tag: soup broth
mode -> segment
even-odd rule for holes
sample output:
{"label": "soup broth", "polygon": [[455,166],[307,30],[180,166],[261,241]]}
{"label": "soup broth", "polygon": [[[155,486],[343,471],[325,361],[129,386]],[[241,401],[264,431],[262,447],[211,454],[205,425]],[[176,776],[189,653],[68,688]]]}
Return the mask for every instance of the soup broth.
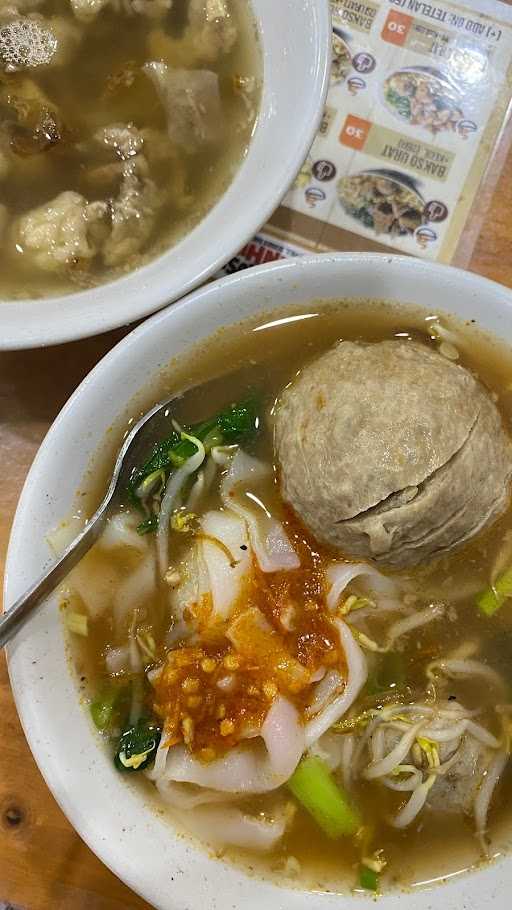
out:
{"label": "soup broth", "polygon": [[248,3],[237,0],[96,0],[25,0],[15,7],[0,6],[0,237],[0,298],[41,297],[75,291],[108,281],[151,260],[192,230],[227,188],[246,152],[259,106],[261,64],[257,32]]}
{"label": "soup broth", "polygon": [[[281,497],[273,436],[275,401],[304,367],[341,340],[374,343],[397,338],[449,356],[470,370],[493,394],[507,426],[512,412],[512,356],[473,327],[417,310],[361,301],[269,316],[225,331],[168,368],[136,410],[185,387],[200,385],[176,405],[166,447],[155,450],[149,470],[135,476],[123,510],[73,576],[63,604],[76,664],[90,698],[92,715],[128,780],[142,779],[177,823],[226,856],[282,883],[323,890],[383,890],[437,881],[500,855],[509,846],[512,769],[509,761],[512,610],[507,593],[493,613],[482,609],[480,596],[501,590],[512,563],[512,514],[510,510],[464,547],[416,568],[375,574],[365,586],[357,573],[334,598],[335,574],[355,564],[315,539]],[[280,710],[277,725],[288,730],[285,754],[295,735],[307,737],[298,752],[319,763],[322,789],[326,774],[344,800],[333,823],[326,818],[321,796],[303,792],[314,783],[296,781],[294,758],[281,786],[271,785],[261,738],[263,728],[269,757],[274,749],[269,712]],[[168,536],[154,532],[166,509],[161,455],[174,445],[171,478],[196,454],[200,436],[214,463],[192,471],[170,513]],[[356,697],[318,739],[313,729],[357,673],[358,659],[366,667]],[[239,785],[212,778],[212,768],[239,748],[257,762],[229,772],[241,775]],[[191,596],[185,589],[196,581],[193,548],[201,547],[212,588]],[[153,724],[143,746],[120,736],[142,718]],[[397,752],[385,774],[372,776],[372,770],[412,734],[410,748]],[[87,485],[101,496],[109,466],[102,464]],[[485,781],[495,779],[482,822]],[[408,805],[413,793],[418,802],[426,789],[416,815]],[[263,536],[258,543],[250,527],[254,518]],[[222,587],[222,570],[231,572],[228,591]],[[238,486],[229,484],[235,462],[239,473]],[[262,538],[279,544],[262,554]],[[338,684],[331,673],[339,671],[346,681]],[[396,827],[407,810],[411,822]],[[220,412],[224,417],[200,427]]]}

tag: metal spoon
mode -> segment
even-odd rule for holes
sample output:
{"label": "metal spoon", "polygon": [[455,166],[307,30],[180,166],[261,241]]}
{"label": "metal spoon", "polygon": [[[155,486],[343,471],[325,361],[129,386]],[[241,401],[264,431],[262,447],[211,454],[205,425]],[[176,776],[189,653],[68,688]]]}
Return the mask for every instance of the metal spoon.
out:
{"label": "metal spoon", "polygon": [[39,578],[13,605],[0,619],[0,647],[5,646],[23,626],[32,613],[59,584],[84,556],[102,533],[109,516],[120,504],[126,493],[126,489],[133,470],[143,460],[155,439],[159,439],[169,429],[168,425],[171,408],[180,400],[176,396],[166,401],[156,405],[137,422],[125,439],[117,457],[111,481],[104,499],[97,510],[77,537],[66,549],[58,561]]}

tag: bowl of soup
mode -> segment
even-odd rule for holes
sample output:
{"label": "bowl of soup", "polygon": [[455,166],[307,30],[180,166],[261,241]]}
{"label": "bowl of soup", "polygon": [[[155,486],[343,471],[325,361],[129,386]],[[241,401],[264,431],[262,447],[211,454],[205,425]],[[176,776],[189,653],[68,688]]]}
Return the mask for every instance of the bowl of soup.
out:
{"label": "bowl of soup", "polygon": [[19,348],[56,343],[97,333],[147,315],[206,280],[235,254],[275,209],[303,162],[317,129],[328,85],[331,35],[328,4],[323,0],[310,0],[298,6],[290,0],[276,5],[266,0],[119,0],[26,0],[0,13],[0,104],[3,125],[0,140],[0,179],[2,183],[0,279],[1,349]]}
{"label": "bowl of soup", "polygon": [[251,907],[373,907],[376,894],[390,910],[407,908],[505,906],[512,881],[510,795],[512,583],[511,441],[512,299],[508,290],[470,273],[405,258],[363,254],[335,254],[277,263],[213,283],[139,326],[103,359],[62,410],[35,459],[18,506],[7,559],[5,602],[7,608],[67,544],[103,497],[119,443],[140,414],[157,402],[172,399],[164,425],[142,452],[105,531],[88,555],[9,647],[9,673],[26,737],[46,781],[78,833],[114,872],[155,907],[166,909],[222,905]]}

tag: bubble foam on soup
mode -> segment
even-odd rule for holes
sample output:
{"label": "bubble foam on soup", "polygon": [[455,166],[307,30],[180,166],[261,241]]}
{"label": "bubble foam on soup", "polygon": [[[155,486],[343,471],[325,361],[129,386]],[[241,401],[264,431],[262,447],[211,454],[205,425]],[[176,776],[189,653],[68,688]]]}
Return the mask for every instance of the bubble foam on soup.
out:
{"label": "bubble foam on soup", "polygon": [[259,107],[261,64],[257,32],[249,6],[240,0],[23,0],[0,10],[0,179],[2,187],[0,210],[0,298],[44,297],[80,290],[112,279],[151,260],[181,239],[205,216],[230,183],[247,150]]}
{"label": "bubble foam on soup", "polygon": [[[157,400],[198,384],[176,407],[166,440],[159,439],[133,477],[122,509],[68,582],[63,613],[91,714],[120,773],[142,785],[177,826],[234,861],[286,885],[315,889],[383,891],[438,880],[501,855],[510,842],[512,618],[512,513],[510,506],[488,529],[454,551],[398,573],[361,559],[350,562],[340,551],[318,542],[281,499],[273,436],[276,400],[294,377],[340,341],[411,343],[468,370],[492,394],[506,429],[512,413],[512,354],[470,326],[410,308],[361,301],[330,306],[315,303],[307,312],[275,313],[224,331],[171,364],[133,407],[131,418]],[[100,462],[87,480],[91,510],[102,495],[111,463]]]}

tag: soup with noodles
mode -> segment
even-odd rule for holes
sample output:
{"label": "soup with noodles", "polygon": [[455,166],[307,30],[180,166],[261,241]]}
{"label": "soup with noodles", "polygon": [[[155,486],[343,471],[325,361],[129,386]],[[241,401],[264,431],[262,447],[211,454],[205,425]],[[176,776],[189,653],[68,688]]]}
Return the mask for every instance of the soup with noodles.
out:
{"label": "soup with noodles", "polygon": [[[63,615],[94,721],[125,781],[142,781],[177,826],[216,850],[284,883],[323,889],[380,891],[441,878],[501,855],[510,837],[512,701],[512,513],[510,509],[512,355],[471,327],[430,313],[373,302],[314,305],[309,311],[275,314],[225,331],[171,365],[142,405],[191,387],[170,414],[168,430],[134,472],[122,506],[92,550],[73,573],[63,594]],[[51,538],[57,550],[70,530],[63,526]],[[96,493],[104,479],[93,471]]]}
{"label": "soup with noodles", "polygon": [[242,0],[16,0],[12,4],[0,0],[0,298],[44,297],[74,291],[108,281],[153,259],[188,233],[208,212],[231,181],[246,152],[259,107],[261,69],[257,31],[248,5]]}

